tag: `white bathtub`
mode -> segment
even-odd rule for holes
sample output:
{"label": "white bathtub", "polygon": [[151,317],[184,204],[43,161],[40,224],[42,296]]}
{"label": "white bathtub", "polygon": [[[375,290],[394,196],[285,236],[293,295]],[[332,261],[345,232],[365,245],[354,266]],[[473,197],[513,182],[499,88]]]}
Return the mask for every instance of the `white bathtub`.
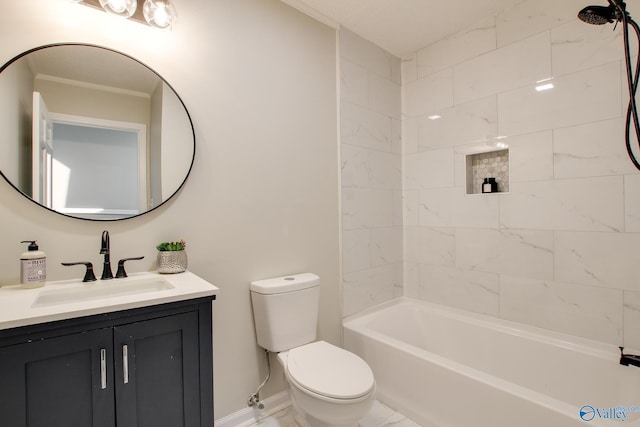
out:
{"label": "white bathtub", "polygon": [[619,366],[619,349],[613,346],[407,298],[401,298],[344,319],[344,342],[346,348],[364,358],[373,370],[377,385],[379,400],[400,411],[425,427],[511,427],[640,426],[640,368]]}

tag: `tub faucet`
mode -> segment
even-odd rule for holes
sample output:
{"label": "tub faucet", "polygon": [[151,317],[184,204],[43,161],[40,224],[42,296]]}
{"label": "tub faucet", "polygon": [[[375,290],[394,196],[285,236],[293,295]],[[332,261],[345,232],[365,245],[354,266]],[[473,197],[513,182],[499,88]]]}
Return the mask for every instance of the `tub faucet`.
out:
{"label": "tub faucet", "polygon": [[101,247],[100,254],[104,254],[103,270],[101,278],[103,280],[113,279],[113,275],[110,264],[110,246],[109,233],[105,230],[102,234],[101,243]]}
{"label": "tub faucet", "polygon": [[623,350],[624,348],[619,346],[620,350],[620,364],[626,366],[632,365],[635,366],[640,367],[640,355],[624,354]]}

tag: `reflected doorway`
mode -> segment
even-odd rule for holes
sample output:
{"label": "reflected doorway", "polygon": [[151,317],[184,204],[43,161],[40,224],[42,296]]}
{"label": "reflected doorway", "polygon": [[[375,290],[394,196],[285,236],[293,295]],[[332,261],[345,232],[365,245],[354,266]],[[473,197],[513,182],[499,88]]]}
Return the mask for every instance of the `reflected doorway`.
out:
{"label": "reflected doorway", "polygon": [[59,212],[89,219],[105,219],[126,217],[136,215],[147,210],[147,162],[146,125],[55,113],[49,111],[43,98],[38,92],[33,92],[34,107],[32,163],[33,185],[33,198],[42,204]]}
{"label": "reflected doorway", "polygon": [[69,118],[63,122],[59,121],[53,116],[52,139],[53,153],[52,176],[52,208],[63,213],[78,215],[135,215],[144,210],[146,205],[146,177],[144,165],[144,152],[141,156],[141,130],[93,124],[71,123]]}

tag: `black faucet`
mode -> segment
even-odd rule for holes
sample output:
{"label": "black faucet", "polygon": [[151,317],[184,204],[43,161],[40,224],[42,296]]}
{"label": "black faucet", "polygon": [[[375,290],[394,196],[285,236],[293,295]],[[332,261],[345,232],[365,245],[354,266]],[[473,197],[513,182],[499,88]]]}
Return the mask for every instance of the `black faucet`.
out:
{"label": "black faucet", "polygon": [[[111,268],[110,261],[110,240],[108,231],[104,230],[102,234],[101,241],[101,247],[100,254],[104,254],[103,270],[101,280],[108,280],[114,278]],[[91,262],[87,261],[83,261],[81,262],[73,262],[69,263],[63,262],[62,265],[67,266],[72,266],[81,264],[86,266],[86,271],[84,279],[83,277],[83,282],[88,282],[97,281],[93,271],[93,266]],[[144,256],[140,256],[138,257],[133,257],[121,259],[118,263],[118,270],[115,277],[118,278],[124,278],[128,277],[124,267],[125,261],[140,260],[144,258]]]}
{"label": "black faucet", "polygon": [[109,233],[105,230],[102,234],[101,243],[101,247],[100,254],[104,254],[103,270],[101,278],[103,280],[113,279],[113,275],[110,264],[110,246]]}
{"label": "black faucet", "polygon": [[640,356],[638,355],[626,354],[623,353],[623,347],[619,347],[620,349],[620,364],[626,366],[632,365],[635,366],[640,367]]}

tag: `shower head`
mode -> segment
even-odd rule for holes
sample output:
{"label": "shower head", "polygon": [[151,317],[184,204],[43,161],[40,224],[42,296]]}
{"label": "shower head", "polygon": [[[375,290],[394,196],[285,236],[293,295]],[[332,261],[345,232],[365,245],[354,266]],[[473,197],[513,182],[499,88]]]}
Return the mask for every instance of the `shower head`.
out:
{"label": "shower head", "polygon": [[608,6],[588,6],[582,9],[578,14],[578,18],[584,22],[595,25],[602,25],[616,21],[616,11],[614,5]]}
{"label": "shower head", "polygon": [[623,0],[608,0],[609,6],[588,6],[582,9],[578,14],[578,18],[584,22],[595,25],[603,25],[607,23],[612,23],[616,21],[621,21],[628,16],[626,12],[626,5]]}

